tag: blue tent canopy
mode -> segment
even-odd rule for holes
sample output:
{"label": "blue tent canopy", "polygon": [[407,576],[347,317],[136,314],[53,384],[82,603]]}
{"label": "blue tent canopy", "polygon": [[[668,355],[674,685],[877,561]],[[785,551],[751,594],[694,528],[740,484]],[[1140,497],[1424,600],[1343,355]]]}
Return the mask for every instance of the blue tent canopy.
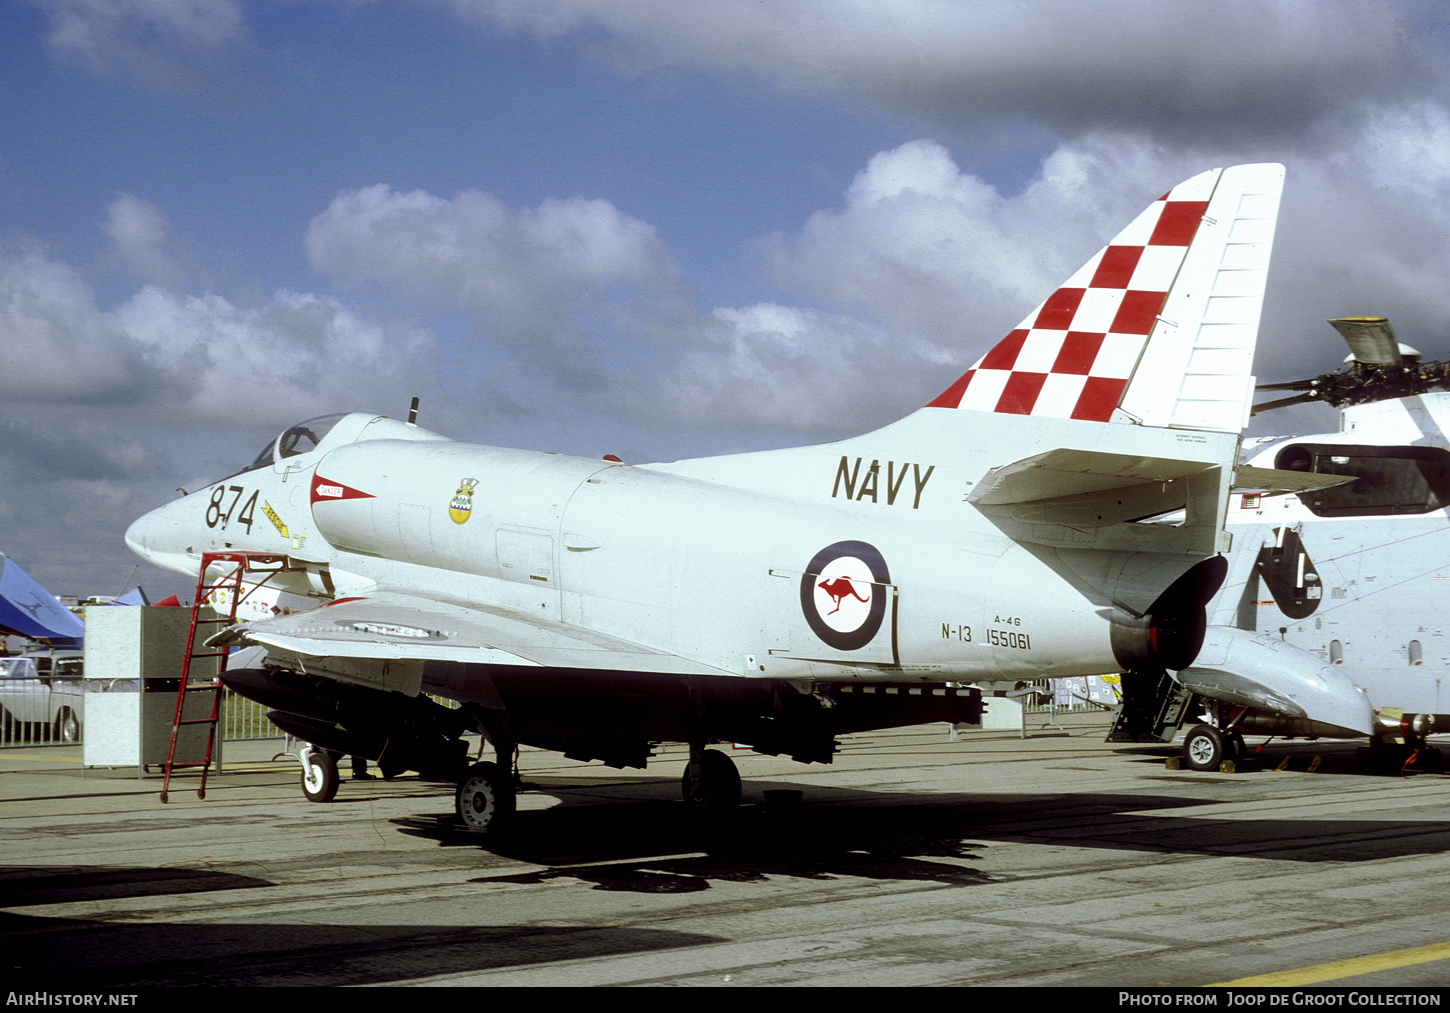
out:
{"label": "blue tent canopy", "polygon": [[45,639],[57,646],[80,646],[84,633],[84,623],[11,560],[0,554],[0,632],[11,633],[35,639]]}

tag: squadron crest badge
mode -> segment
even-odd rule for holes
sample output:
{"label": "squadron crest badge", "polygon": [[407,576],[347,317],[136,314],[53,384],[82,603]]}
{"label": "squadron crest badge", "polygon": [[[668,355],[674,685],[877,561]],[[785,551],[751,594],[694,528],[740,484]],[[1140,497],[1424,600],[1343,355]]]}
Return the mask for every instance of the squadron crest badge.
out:
{"label": "squadron crest badge", "polygon": [[461,482],[449,505],[449,516],[457,524],[463,524],[471,517],[473,492],[478,483],[478,479],[470,478],[465,478]]}

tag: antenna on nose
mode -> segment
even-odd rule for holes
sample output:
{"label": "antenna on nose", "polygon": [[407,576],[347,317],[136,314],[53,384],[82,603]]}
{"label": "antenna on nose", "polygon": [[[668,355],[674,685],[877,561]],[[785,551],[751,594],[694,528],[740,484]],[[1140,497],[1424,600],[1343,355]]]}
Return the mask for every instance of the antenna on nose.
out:
{"label": "antenna on nose", "polygon": [[419,397],[414,396],[411,400],[407,421],[407,425],[416,426],[416,420],[420,401]]}

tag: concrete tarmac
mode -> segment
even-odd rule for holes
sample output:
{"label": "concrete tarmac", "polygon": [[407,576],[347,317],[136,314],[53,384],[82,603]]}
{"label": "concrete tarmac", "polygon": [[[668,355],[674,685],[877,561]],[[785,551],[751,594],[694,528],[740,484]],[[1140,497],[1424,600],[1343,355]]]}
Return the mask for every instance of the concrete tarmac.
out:
{"label": "concrete tarmac", "polygon": [[693,824],[678,797],[683,747],[664,748],[647,771],[617,771],[527,749],[520,759],[526,784],[514,833],[503,842],[479,839],[453,827],[451,789],[415,779],[344,781],[335,803],[315,805],[301,797],[295,760],[271,761],[281,743],[228,743],[226,768],[197,800],[194,773],[174,780],[168,805],[159,802],[160,777],[82,768],[78,747],[0,749],[0,902],[7,987],[58,991],[199,985],[959,985],[1200,986],[1224,982],[1417,987],[1450,984],[1450,778],[1361,767],[1352,743],[1270,744],[1264,769],[1225,775],[1166,770],[1172,747],[1104,745],[1104,715],[1073,715],[1029,734],[971,731],[951,742],[942,724],[845,738],[835,764],[810,766],[736,750],[747,802],[727,826]]}

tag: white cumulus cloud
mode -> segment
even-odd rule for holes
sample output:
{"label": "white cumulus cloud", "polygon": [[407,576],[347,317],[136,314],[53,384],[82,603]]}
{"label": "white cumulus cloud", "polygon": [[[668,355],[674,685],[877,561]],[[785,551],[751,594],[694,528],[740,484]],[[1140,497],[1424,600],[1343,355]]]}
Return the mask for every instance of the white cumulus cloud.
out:
{"label": "white cumulus cloud", "polygon": [[169,224],[164,214],[154,204],[128,194],[122,194],[109,205],[102,231],[111,240],[117,254],[125,264],[152,281],[164,284],[179,278],[180,270],[168,253]]}
{"label": "white cumulus cloud", "polygon": [[114,320],[96,307],[89,287],[74,268],[32,250],[0,255],[0,377],[0,395],[13,402],[104,400],[116,397],[136,382],[137,356],[120,335]]}
{"label": "white cumulus cloud", "polygon": [[676,264],[651,227],[618,211],[607,201],[596,199],[550,199],[533,208],[510,207],[492,195],[468,190],[449,200],[419,191],[401,192],[379,185],[342,193],[308,226],[307,247],[314,267],[350,280],[388,282],[410,296],[468,309],[487,338],[531,358],[586,348],[591,319],[629,312],[669,294],[678,284]]}
{"label": "white cumulus cloud", "polygon": [[225,74],[227,60],[251,38],[240,5],[234,0],[33,0],[50,14],[52,28],[47,40],[52,50],[67,60],[75,61],[97,75],[130,79],[152,90],[202,92],[212,89]]}
{"label": "white cumulus cloud", "polygon": [[99,309],[93,292],[73,267],[32,250],[0,257],[0,391],[12,407],[42,403],[101,405],[131,417],[158,407],[188,420],[271,428],[328,410],[405,402],[409,388],[433,389],[438,381],[437,351],[432,336],[415,325],[383,324],[369,320],[331,296],[281,291],[256,305],[242,305],[212,293],[194,295],[155,285],[145,286],[113,310]]}

